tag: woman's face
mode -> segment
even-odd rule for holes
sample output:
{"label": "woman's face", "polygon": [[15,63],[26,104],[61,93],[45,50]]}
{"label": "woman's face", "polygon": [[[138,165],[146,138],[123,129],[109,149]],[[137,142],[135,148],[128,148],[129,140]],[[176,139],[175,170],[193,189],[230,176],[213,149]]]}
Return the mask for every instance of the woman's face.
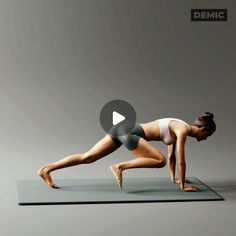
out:
{"label": "woman's face", "polygon": [[201,127],[199,130],[198,135],[197,133],[196,139],[199,141],[205,140],[210,136],[213,134],[208,131],[206,131],[204,127]]}

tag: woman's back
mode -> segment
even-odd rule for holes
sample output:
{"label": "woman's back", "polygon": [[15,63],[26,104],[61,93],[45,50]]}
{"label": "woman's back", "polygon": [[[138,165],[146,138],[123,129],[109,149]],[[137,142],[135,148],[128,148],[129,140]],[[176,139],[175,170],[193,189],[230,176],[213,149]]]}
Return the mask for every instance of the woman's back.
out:
{"label": "woman's back", "polygon": [[155,140],[156,141],[162,141],[166,144],[168,145],[173,143],[177,140],[176,139],[173,134],[174,133],[170,131],[169,123],[172,121],[175,121],[180,122],[184,124],[189,128],[189,125],[184,121],[180,119],[174,118],[162,118],[154,121],[142,124],[140,124],[144,130],[145,133],[147,138],[147,141]]}

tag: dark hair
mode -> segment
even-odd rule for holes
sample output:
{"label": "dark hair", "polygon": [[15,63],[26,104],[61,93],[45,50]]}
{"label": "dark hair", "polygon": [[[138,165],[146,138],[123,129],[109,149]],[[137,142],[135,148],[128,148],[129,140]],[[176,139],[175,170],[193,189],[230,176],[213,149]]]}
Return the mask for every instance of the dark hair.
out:
{"label": "dark hair", "polygon": [[205,129],[206,131],[211,133],[215,132],[216,128],[216,125],[213,119],[214,117],[214,115],[213,114],[209,112],[205,112],[202,116],[195,120],[194,125],[198,127],[205,127]]}

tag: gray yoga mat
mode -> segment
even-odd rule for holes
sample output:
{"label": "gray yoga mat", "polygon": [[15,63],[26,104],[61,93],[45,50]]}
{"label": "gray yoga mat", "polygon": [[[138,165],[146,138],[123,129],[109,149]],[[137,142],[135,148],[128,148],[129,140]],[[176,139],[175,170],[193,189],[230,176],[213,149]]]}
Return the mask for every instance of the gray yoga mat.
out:
{"label": "gray yoga mat", "polygon": [[172,183],[168,177],[151,177],[146,178],[123,178],[123,189],[120,191],[115,179],[106,178],[100,179],[71,179],[55,180],[55,183],[59,185],[60,189],[53,189],[49,187],[40,180],[16,180],[17,199],[19,205],[32,205],[67,204],[115,203],[148,202],[167,202],[190,201],[200,201],[223,200],[223,198],[198,179],[194,177],[188,178],[192,184],[197,186],[202,190],[199,192],[182,192],[179,188],[179,184]]}

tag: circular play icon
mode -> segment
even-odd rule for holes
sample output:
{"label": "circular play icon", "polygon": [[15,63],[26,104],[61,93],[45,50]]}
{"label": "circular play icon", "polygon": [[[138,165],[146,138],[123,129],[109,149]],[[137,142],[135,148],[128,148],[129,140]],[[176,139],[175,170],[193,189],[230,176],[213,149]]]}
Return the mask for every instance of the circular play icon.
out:
{"label": "circular play icon", "polygon": [[113,136],[119,136],[124,135],[130,132],[133,128],[136,122],[136,113],[133,107],[127,102],[123,100],[113,100],[109,102],[108,102],[102,109],[100,113],[100,122],[102,127],[105,131],[106,132]]}

